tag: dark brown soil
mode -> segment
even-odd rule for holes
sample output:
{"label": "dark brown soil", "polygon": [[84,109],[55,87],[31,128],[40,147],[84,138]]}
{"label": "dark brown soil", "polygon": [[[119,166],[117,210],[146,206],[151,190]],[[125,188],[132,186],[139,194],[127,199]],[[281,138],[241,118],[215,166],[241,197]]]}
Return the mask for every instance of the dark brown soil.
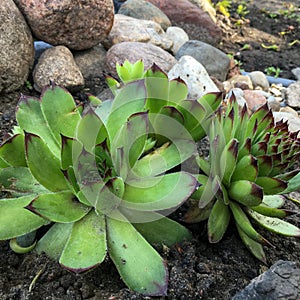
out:
{"label": "dark brown soil", "polygon": [[[238,291],[244,287],[254,278],[279,259],[295,261],[299,264],[300,245],[299,240],[281,237],[262,231],[262,233],[276,248],[265,248],[268,259],[267,266],[263,265],[248,252],[239,239],[233,223],[222,242],[210,245],[207,241],[205,223],[195,225],[189,226],[195,239],[191,242],[176,246],[159,252],[167,261],[170,273],[168,296],[163,299],[229,299]],[[3,241],[0,245],[0,300],[23,299],[33,300],[44,299],[71,299],[148,299],[128,290],[120,278],[112,262],[108,259],[98,268],[84,275],[74,275],[64,270],[56,263],[43,256],[38,256],[34,254],[18,255],[11,251],[7,242]],[[299,66],[300,59],[299,43],[289,47],[289,43],[300,39],[300,22],[286,13],[278,14],[277,18],[271,18],[270,13],[264,12],[253,4],[257,3],[261,7],[263,2],[269,1],[244,1],[250,13],[245,16],[251,23],[246,22],[241,28],[235,25],[237,19],[236,10],[237,4],[232,4],[230,21],[219,15],[220,26],[224,29],[224,39],[220,48],[233,54],[235,58],[240,60],[245,71],[262,70],[270,66],[279,67],[282,71],[281,76],[287,78],[294,78],[290,70]],[[14,122],[14,111],[21,92],[27,95],[35,94],[31,90],[24,86],[21,91],[7,95],[0,95],[0,141],[11,128]],[[79,100],[83,99],[86,91],[97,94],[104,88],[102,78],[96,78],[87,83],[85,91],[74,96]],[[281,47],[278,51],[267,50],[261,47],[262,43],[266,45],[277,44]],[[300,227],[299,215],[291,218],[291,222]],[[279,1],[271,1],[273,5],[265,10],[273,9],[275,2],[282,8],[285,3]],[[250,50],[241,50],[245,44],[250,44]],[[294,5],[298,5],[299,10],[299,1],[293,1]],[[35,277],[35,284],[28,290]],[[278,33],[288,30],[283,36]],[[300,200],[299,194],[294,195]]]}

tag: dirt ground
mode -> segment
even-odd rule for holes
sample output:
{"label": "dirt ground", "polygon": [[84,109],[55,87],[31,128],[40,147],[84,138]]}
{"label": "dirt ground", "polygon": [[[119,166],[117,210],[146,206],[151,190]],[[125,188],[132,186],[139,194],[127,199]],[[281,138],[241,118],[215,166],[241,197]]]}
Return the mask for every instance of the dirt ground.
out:
{"label": "dirt ground", "polygon": [[[207,242],[206,229],[206,223],[189,226],[195,240],[160,252],[167,262],[170,273],[168,296],[160,299],[229,299],[250,282],[252,278],[256,277],[279,259],[295,261],[300,265],[300,241],[293,238],[278,237],[261,229],[261,233],[277,248],[265,248],[268,261],[266,267],[252,256],[242,244],[233,225],[221,242],[213,245]],[[245,71],[263,70],[272,66],[280,68],[280,77],[290,78],[294,79],[291,70],[296,67],[300,67],[300,53],[299,49],[300,37],[300,1],[258,1],[237,1],[244,5],[249,12],[242,18],[237,13],[238,4],[233,3],[230,12],[231,18],[227,19],[221,15],[218,16],[218,22],[224,33],[220,49],[227,53],[231,53]],[[22,299],[27,300],[52,299],[58,300],[63,299],[95,299],[148,299],[128,290],[120,278],[112,262],[108,259],[98,268],[84,275],[74,275],[60,268],[57,263],[50,260],[44,256],[37,256],[33,253],[25,255],[17,255],[10,250],[7,242],[0,242],[0,300]],[[21,92],[28,95],[34,93],[24,85],[21,91],[7,95],[0,95],[0,141],[13,124],[15,107]],[[99,77],[87,83],[86,87],[91,93],[98,94],[104,87],[103,80]],[[300,226],[299,216],[290,217],[293,224]],[[262,46],[278,45],[278,51],[267,49]],[[74,95],[78,100],[82,100],[85,96],[83,92]],[[28,289],[36,276],[35,285]],[[173,218],[180,218],[180,210]],[[299,199],[299,192],[293,195]],[[289,3],[294,4],[294,10]],[[290,208],[297,208],[291,204]]]}

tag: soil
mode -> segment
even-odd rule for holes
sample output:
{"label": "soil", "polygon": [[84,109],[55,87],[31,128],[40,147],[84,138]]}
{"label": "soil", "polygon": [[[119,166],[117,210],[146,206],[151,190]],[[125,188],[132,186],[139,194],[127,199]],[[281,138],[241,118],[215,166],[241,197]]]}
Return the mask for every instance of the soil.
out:
{"label": "soil", "polygon": [[[160,299],[229,299],[249,283],[254,278],[280,259],[294,261],[300,266],[300,243],[297,239],[280,237],[264,231],[260,231],[276,248],[264,248],[268,259],[267,266],[255,259],[242,244],[233,224],[222,241],[217,244],[209,244],[207,240],[205,222],[194,225],[188,226],[194,236],[194,240],[159,252],[167,262],[170,273],[168,296]],[[238,1],[246,6],[249,13],[242,19],[243,25],[236,25],[240,17],[236,14],[237,4],[233,3],[230,10],[230,20],[218,14],[218,22],[224,33],[223,40],[220,49],[227,53],[231,53],[242,64],[242,68],[247,71],[259,70],[263,71],[268,67],[272,66],[281,68],[280,76],[293,79],[292,68],[299,67],[300,55],[299,47],[300,35],[300,17],[299,13],[300,1],[261,1]],[[38,256],[33,253],[22,255],[15,254],[10,249],[7,241],[1,241],[0,246],[0,299],[4,300],[19,299],[29,300],[48,299],[112,299],[150,299],[128,290],[120,278],[113,264],[109,258],[98,268],[83,275],[74,275],[61,268],[57,263],[50,260],[45,256]],[[0,142],[14,123],[14,115],[17,102],[21,93],[36,96],[34,91],[25,86],[19,91],[7,95],[0,95]],[[94,94],[98,94],[105,88],[102,78],[92,78],[87,84],[83,91],[74,95],[78,101],[82,101],[87,91]],[[279,51],[264,49],[261,44],[268,45],[279,45]],[[299,214],[289,218],[293,224],[300,226]],[[248,50],[241,50],[246,44],[251,46]],[[294,193],[293,196],[300,200],[300,193]],[[293,12],[289,3],[293,3],[296,11]],[[294,204],[290,204],[289,208],[298,209]],[[179,211],[173,218],[181,216]]]}

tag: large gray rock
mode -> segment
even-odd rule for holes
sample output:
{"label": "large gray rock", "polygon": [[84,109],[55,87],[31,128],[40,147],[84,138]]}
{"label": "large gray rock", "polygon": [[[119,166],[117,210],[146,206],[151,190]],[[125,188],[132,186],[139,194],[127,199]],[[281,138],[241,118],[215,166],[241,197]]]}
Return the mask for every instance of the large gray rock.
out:
{"label": "large gray rock", "polygon": [[225,80],[229,70],[230,60],[226,54],[220,50],[206,43],[196,40],[190,40],[183,45],[177,52],[176,57],[178,59],[184,55],[188,55],[193,57],[205,67],[209,75],[214,77],[221,81]]}
{"label": "large gray rock", "polygon": [[64,45],[71,49],[78,50],[88,49],[96,45],[106,37],[112,27],[114,15],[114,8],[112,0],[78,0],[74,1],[66,0],[14,0],[26,18],[32,31],[36,37],[52,45]]}
{"label": "large gray rock", "polygon": [[171,27],[171,23],[168,17],[157,7],[151,3],[144,0],[127,0],[121,7],[118,12],[120,14],[126,15],[137,19],[147,20],[151,20],[156,22],[160,24],[163,29],[166,30],[170,25]]}
{"label": "large gray rock", "polygon": [[108,49],[113,45],[118,43],[125,42],[139,42],[150,43],[157,46],[169,51],[173,44],[171,40],[167,39],[165,33],[159,24],[153,21],[143,20],[136,19],[131,17],[120,14],[115,14],[114,24],[108,36],[103,42],[104,46]]}
{"label": "large gray rock", "polygon": [[0,3],[0,65],[0,92],[8,92],[16,90],[23,85],[27,78],[34,61],[34,48],[33,39],[29,29],[24,18],[12,0],[2,0]]}
{"label": "large gray rock", "polygon": [[50,48],[44,51],[34,69],[33,74],[34,87],[37,91],[41,91],[43,87],[47,85],[51,82],[64,87],[72,91],[78,90],[83,87],[84,83],[84,79],[78,67],[75,62],[72,54],[70,50],[64,46],[55,46],[57,47]]}
{"label": "large gray rock", "polygon": [[203,41],[213,45],[217,45],[221,41],[222,33],[221,29],[215,24],[208,14],[198,7],[187,0],[147,0],[162,10],[169,18],[173,26],[178,26],[185,30],[191,39]]}
{"label": "large gray rock", "polygon": [[101,44],[87,50],[78,51],[74,51],[73,55],[76,64],[79,68],[85,80],[91,78],[98,77],[102,76],[103,72],[104,70],[105,72],[106,64],[106,52],[107,52]]}
{"label": "large gray rock", "polygon": [[247,299],[260,300],[280,300],[278,299],[287,300],[295,300],[300,299],[300,270],[294,262],[284,261],[280,260],[271,267],[270,269],[251,281],[251,283],[243,290],[235,295],[231,300],[243,300]]}
{"label": "large gray rock", "polygon": [[179,77],[186,82],[189,91],[188,98],[193,99],[197,99],[206,93],[211,92],[219,92],[219,90],[212,80],[210,78],[208,74],[203,65],[202,65],[191,56],[184,56],[180,58],[177,64],[176,63],[170,71],[169,70],[168,77],[171,79],[177,78]]}
{"label": "large gray rock", "polygon": [[116,74],[115,67],[117,62],[122,64],[126,59],[133,63],[141,59],[143,60],[146,69],[150,68],[154,62],[164,71],[167,72],[176,64],[177,60],[170,54],[166,51],[158,47],[151,44],[144,43],[138,42],[124,42],[115,45],[108,50],[106,58],[107,65],[108,69],[112,74]]}

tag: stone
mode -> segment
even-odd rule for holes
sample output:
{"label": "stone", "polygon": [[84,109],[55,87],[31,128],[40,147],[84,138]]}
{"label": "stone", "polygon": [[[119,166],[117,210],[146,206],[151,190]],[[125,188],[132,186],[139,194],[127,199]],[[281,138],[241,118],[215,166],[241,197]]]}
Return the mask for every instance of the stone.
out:
{"label": "stone", "polygon": [[203,65],[196,60],[190,56],[182,56],[178,62],[172,68],[168,73],[169,78],[172,79],[180,77],[181,79],[185,81],[188,87],[189,92],[188,97],[190,99],[198,99],[206,93],[211,92],[219,92],[219,90],[209,76]]}
{"label": "stone", "polygon": [[106,64],[106,52],[107,52],[104,47],[100,44],[90,49],[79,51],[75,51],[73,52],[74,60],[85,80],[91,78],[98,77],[102,76],[103,72],[104,70],[105,72]]}
{"label": "stone", "polygon": [[230,63],[230,59],[225,53],[209,44],[196,40],[190,40],[183,44],[182,46],[178,51],[176,55],[177,60],[184,55],[188,55],[193,57],[205,67],[209,75],[214,77],[221,81],[225,81],[229,69]]}
{"label": "stone", "polygon": [[156,6],[151,3],[144,0],[127,0],[121,7],[118,12],[118,13],[138,19],[155,21],[156,22],[161,25],[161,27],[165,30],[169,27],[171,26],[171,22],[167,16]]}
{"label": "stone", "polygon": [[191,40],[200,40],[209,44],[213,45],[217,45],[221,40],[222,36],[222,32],[220,28],[214,23],[208,14],[198,7],[187,0],[147,0],[162,10],[169,18],[173,26],[177,26],[185,30]]}
{"label": "stone", "polygon": [[267,98],[268,105],[271,110],[272,108],[273,113],[274,112],[276,111],[276,112],[280,111],[281,106],[280,102],[277,101],[274,96],[271,96]]}
{"label": "stone", "polygon": [[5,93],[15,91],[23,85],[27,78],[34,61],[34,47],[33,38],[24,18],[19,10],[12,0],[2,0],[0,3],[0,32],[1,36],[0,41],[0,93],[5,92]]}
{"label": "stone", "polygon": [[100,43],[108,34],[112,27],[114,15],[114,8],[112,0],[78,0],[74,1],[66,0],[14,0],[25,17],[35,37],[52,45],[63,45],[74,50],[79,50],[88,49]]}
{"label": "stone", "polygon": [[190,2],[200,8],[204,11],[207,12],[215,24],[217,22],[216,15],[216,11],[212,5],[210,1],[211,0],[189,0]]}
{"label": "stone", "polygon": [[182,28],[174,26],[171,26],[167,28],[166,33],[166,37],[173,42],[173,46],[171,48],[172,53],[175,55],[183,44],[187,42],[189,39],[188,35],[187,34]]}
{"label": "stone", "polygon": [[122,64],[126,59],[133,63],[141,59],[143,60],[146,69],[150,68],[155,62],[163,71],[167,72],[175,65],[177,61],[171,54],[157,46],[153,45],[149,43],[133,42],[122,42],[111,47],[108,51],[106,57],[106,62],[108,70],[113,74],[116,74],[115,67],[117,62]]}
{"label": "stone", "polygon": [[108,49],[115,44],[123,42],[138,42],[151,43],[166,50],[170,50],[173,44],[173,42],[167,38],[165,33],[159,24],[153,21],[141,20],[119,14],[115,14],[114,24],[107,38],[103,41],[103,45]]}
{"label": "stone", "polygon": [[296,117],[299,117],[298,112],[296,111],[292,108],[288,106],[284,106],[286,107],[281,107],[279,111],[282,112],[289,113]]}
{"label": "stone", "polygon": [[279,260],[268,270],[259,276],[253,279],[249,285],[235,295],[231,300],[241,300],[250,299],[261,300],[296,299],[300,299],[300,288],[299,284],[300,280],[300,270],[297,266],[295,262]]}
{"label": "stone", "polygon": [[298,67],[291,70],[291,71],[297,80],[300,80],[300,67]]}
{"label": "stone", "polygon": [[268,91],[270,86],[266,76],[263,72],[259,71],[252,71],[254,72],[250,72],[248,75],[250,78],[252,82],[253,86],[253,88],[261,87],[264,91]]}
{"label": "stone", "polygon": [[84,83],[84,79],[79,69],[74,60],[73,56],[71,52],[67,47],[63,46],[58,46],[45,50],[34,69],[33,74],[34,88],[40,92],[43,88],[51,82],[64,87],[73,92],[78,90],[83,87]]}
{"label": "stone", "polygon": [[289,106],[300,108],[300,81],[298,81],[288,86],[286,92],[286,101]]}
{"label": "stone", "polygon": [[247,104],[249,110],[254,111],[267,102],[267,100],[265,96],[259,91],[253,90],[243,90],[244,94],[243,96]]}
{"label": "stone", "polygon": [[245,75],[235,75],[229,79],[228,80],[229,83],[232,88],[240,88],[243,90],[249,89],[253,89],[252,81],[251,80],[249,76]]}

